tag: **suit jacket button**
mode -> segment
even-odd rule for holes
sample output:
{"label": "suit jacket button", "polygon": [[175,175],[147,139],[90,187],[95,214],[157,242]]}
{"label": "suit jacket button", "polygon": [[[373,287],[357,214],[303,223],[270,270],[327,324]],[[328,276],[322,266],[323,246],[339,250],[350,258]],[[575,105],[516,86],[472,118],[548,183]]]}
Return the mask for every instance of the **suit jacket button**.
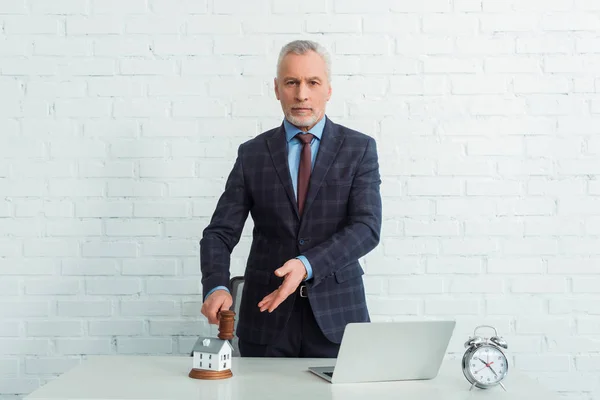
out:
{"label": "suit jacket button", "polygon": [[304,245],[305,242],[304,239],[300,239],[299,242],[300,245]]}

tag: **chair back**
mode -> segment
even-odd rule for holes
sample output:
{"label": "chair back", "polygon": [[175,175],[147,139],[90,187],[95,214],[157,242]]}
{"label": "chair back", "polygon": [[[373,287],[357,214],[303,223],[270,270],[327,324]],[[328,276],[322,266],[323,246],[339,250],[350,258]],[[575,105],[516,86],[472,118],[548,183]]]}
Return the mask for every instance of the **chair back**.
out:
{"label": "chair back", "polygon": [[230,279],[230,288],[233,302],[230,309],[236,313],[235,317],[234,328],[234,337],[231,341],[233,348],[232,356],[236,357],[240,357],[237,333],[237,322],[238,324],[240,306],[244,282],[244,276],[236,276]]}

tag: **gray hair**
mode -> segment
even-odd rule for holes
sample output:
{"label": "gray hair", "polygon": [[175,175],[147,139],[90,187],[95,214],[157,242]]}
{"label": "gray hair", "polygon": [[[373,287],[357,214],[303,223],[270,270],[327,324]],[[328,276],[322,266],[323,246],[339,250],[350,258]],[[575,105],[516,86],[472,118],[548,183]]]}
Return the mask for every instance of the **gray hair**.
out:
{"label": "gray hair", "polygon": [[331,71],[331,62],[329,54],[323,46],[316,42],[308,40],[297,40],[289,43],[284,46],[281,50],[278,59],[276,72],[278,77],[280,66],[284,57],[291,53],[299,55],[303,55],[309,51],[313,51],[319,55],[325,61],[327,77],[330,81]]}

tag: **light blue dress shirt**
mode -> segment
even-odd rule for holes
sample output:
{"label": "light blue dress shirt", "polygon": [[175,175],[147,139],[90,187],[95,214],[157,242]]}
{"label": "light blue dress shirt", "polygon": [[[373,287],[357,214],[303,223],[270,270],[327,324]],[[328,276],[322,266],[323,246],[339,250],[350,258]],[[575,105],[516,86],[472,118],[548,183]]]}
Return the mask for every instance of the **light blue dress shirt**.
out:
{"label": "light blue dress shirt", "polygon": [[[298,173],[302,147],[301,141],[294,136],[298,133],[305,133],[284,119],[284,127],[286,135],[288,158],[288,164],[294,191],[297,199],[297,193]],[[311,142],[311,163],[313,169],[325,125],[326,118],[324,117],[308,132],[315,136]],[[308,275],[307,280],[313,277],[311,264],[305,256],[301,255],[297,257],[304,265]],[[205,299],[213,292],[220,289],[229,290],[224,286],[217,286],[208,292]]]}

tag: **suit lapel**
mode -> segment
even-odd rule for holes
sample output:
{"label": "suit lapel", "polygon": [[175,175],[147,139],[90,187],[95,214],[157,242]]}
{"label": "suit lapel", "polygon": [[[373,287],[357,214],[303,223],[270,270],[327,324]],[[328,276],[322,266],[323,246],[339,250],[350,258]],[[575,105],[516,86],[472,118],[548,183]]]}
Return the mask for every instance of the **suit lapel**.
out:
{"label": "suit lapel", "polygon": [[285,131],[283,123],[267,141],[267,145],[277,173],[284,187],[289,199],[292,204],[295,211],[295,215],[299,220],[299,215],[296,197],[295,196],[290,174],[288,160],[287,147]]}
{"label": "suit lapel", "polygon": [[324,128],[315,163],[310,179],[307,196],[303,212],[305,215],[313,203],[327,173],[335,158],[340,148],[343,141],[343,136],[339,133],[338,126],[333,123],[327,118]]}

